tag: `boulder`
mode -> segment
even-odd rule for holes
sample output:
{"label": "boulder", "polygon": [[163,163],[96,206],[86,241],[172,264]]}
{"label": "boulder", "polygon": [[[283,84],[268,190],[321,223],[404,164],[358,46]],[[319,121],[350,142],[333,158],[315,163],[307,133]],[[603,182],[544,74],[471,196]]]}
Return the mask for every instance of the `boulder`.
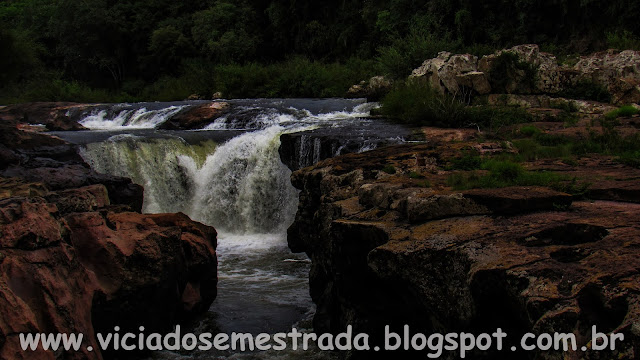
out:
{"label": "boulder", "polygon": [[[0,357],[15,359],[55,359],[54,353],[36,352],[20,352],[17,333],[84,333],[86,339],[80,352],[65,353],[65,359],[103,359],[100,351],[87,352],[86,346],[90,345],[98,349],[93,333],[111,331],[115,325],[132,331],[143,325],[150,331],[165,331],[175,324],[207,310],[216,295],[217,265],[215,252],[216,234],[214,229],[192,221],[183,214],[165,214],[151,215],[107,210],[94,203],[83,203],[91,208],[102,208],[96,212],[74,212],[62,217],[56,205],[40,197],[23,198],[14,197],[0,200],[0,309],[3,315],[0,324],[0,335],[3,339],[0,349]],[[84,190],[98,198],[105,192],[104,187],[93,186]],[[70,210],[84,210],[77,201]],[[60,195],[53,199],[60,203]]]}
{"label": "boulder", "polygon": [[423,78],[434,88],[444,93],[445,91],[451,94],[458,94],[465,87],[479,94],[486,94],[491,91],[491,87],[484,72],[478,71],[478,57],[468,54],[453,55],[448,52],[440,52],[436,58],[427,60],[418,68],[413,71],[410,78]]}
{"label": "boulder", "polygon": [[[433,88],[453,95],[458,94],[461,88],[471,89],[476,94],[488,94],[494,92],[523,95],[540,94],[555,96],[580,84],[593,84],[604,87],[612,96],[612,103],[620,105],[640,102],[640,52],[630,50],[624,51],[610,50],[581,57],[574,66],[558,64],[558,60],[554,55],[540,51],[537,44],[524,44],[501,50],[481,58],[466,54],[452,54],[448,52],[440,52],[436,58],[427,60],[412,72],[410,78],[421,78],[428,82]],[[515,60],[508,59],[506,63],[497,63],[501,56],[506,53],[515,55]],[[500,69],[494,68],[500,64]]]}
{"label": "boulder", "polygon": [[352,86],[347,92],[346,97],[353,98],[365,98],[371,101],[375,101],[380,99],[390,91],[392,86],[392,81],[382,76],[374,76],[367,81],[363,81],[358,84]]}
{"label": "boulder", "polygon": [[215,101],[212,102],[187,108],[166,121],[160,125],[160,129],[173,130],[184,130],[201,129],[212,122],[217,118],[227,113],[230,109],[230,103]]}
{"label": "boulder", "polygon": [[581,57],[573,68],[578,74],[576,81],[587,79],[601,85],[608,89],[612,96],[612,102],[616,104],[624,104],[640,102],[640,51],[627,50],[625,51],[610,50]]}

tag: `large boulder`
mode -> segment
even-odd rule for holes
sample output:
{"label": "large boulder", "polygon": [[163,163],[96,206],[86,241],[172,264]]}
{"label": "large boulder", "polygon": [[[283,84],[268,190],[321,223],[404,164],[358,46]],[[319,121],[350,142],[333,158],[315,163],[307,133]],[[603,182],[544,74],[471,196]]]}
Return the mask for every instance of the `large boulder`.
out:
{"label": "large boulder", "polygon": [[434,88],[444,93],[445,91],[455,95],[459,93],[463,87],[470,89],[480,94],[486,94],[491,92],[491,87],[484,72],[478,71],[478,57],[468,54],[454,55],[448,52],[440,52],[436,58],[427,60],[419,67],[412,71],[411,78],[423,78]]}
{"label": "large boulder", "polygon": [[640,103],[640,52],[629,50],[624,51],[610,50],[581,57],[575,65],[560,65],[553,54],[542,52],[536,44],[525,44],[502,50],[480,58],[467,54],[452,54],[448,52],[440,52],[436,58],[426,60],[422,65],[414,70],[410,77],[423,79],[429,83],[434,89],[456,95],[463,89],[468,89],[477,94],[501,93],[514,94],[545,94],[554,96],[571,90],[578,86],[597,86],[607,90],[611,95],[611,102],[617,104]]}
{"label": "large boulder", "polygon": [[225,102],[216,101],[208,103],[187,108],[187,109],[180,112],[160,125],[160,129],[175,130],[182,130],[201,129],[226,113],[230,110],[230,104]]}
{"label": "large boulder", "polygon": [[[3,315],[0,324],[0,357],[10,359],[55,359],[54,352],[22,352],[20,346],[18,333],[83,333],[86,339],[80,352],[65,352],[65,359],[103,359],[94,338],[95,332],[109,332],[116,326],[133,331],[143,325],[150,331],[165,331],[175,324],[207,309],[216,296],[217,264],[215,251],[216,233],[214,229],[192,221],[183,214],[145,215],[102,208],[98,211],[72,212],[63,217],[55,204],[37,196],[33,197],[12,197],[0,201],[0,311]],[[65,206],[66,211],[87,210],[100,207],[94,202],[87,208],[75,204],[72,208],[57,195],[53,200]],[[90,193],[104,193],[106,189],[95,186],[84,191]],[[87,351],[86,346],[92,346],[96,351]]]}
{"label": "large boulder", "polygon": [[375,101],[380,99],[390,91],[393,84],[391,80],[382,76],[374,76],[367,81],[363,81],[358,84],[352,86],[347,92],[346,96],[350,98],[365,98],[371,101]]}
{"label": "large boulder", "polygon": [[612,96],[612,102],[618,104],[640,103],[640,51],[625,50],[625,51],[609,50],[582,57],[573,68],[578,74],[578,80],[585,79],[601,85],[608,89]]}
{"label": "large boulder", "polygon": [[[538,46],[534,44],[527,44],[513,47],[509,49],[501,50],[493,54],[482,57],[479,61],[478,66],[478,70],[488,74],[492,82],[496,82],[496,79],[508,76],[504,90],[508,93],[558,93],[562,88],[560,68],[554,55],[540,51]],[[517,61],[521,64],[508,64],[515,67],[515,69],[496,69],[495,66],[497,60],[506,53],[515,54]],[[527,66],[535,70],[535,79],[527,79],[526,77],[532,75],[527,73],[522,69],[518,69],[518,65],[523,66]],[[494,72],[497,70],[501,72]]]}

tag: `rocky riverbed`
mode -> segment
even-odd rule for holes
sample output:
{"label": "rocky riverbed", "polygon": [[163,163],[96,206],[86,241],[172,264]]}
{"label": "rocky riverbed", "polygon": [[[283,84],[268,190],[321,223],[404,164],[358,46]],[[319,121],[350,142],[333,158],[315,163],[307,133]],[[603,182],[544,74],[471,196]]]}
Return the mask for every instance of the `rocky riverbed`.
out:
{"label": "rocky riverbed", "polygon": [[[351,154],[327,160],[292,173],[293,184],[301,190],[299,207],[295,222],[289,229],[288,239],[291,250],[305,252],[311,257],[310,290],[317,307],[314,323],[316,331],[340,332],[350,323],[356,330],[382,336],[385,324],[400,332],[403,324],[410,324],[415,332],[492,332],[499,327],[513,335],[559,331],[575,334],[580,347],[590,348],[592,325],[604,332],[625,333],[625,344],[613,351],[512,353],[496,352],[476,352],[471,358],[493,359],[497,358],[576,359],[637,359],[640,343],[640,225],[638,221],[640,186],[640,170],[617,163],[612,157],[595,155],[582,158],[569,165],[557,160],[537,160],[523,163],[525,169],[554,171],[591,184],[588,195],[574,196],[547,187],[533,186],[454,190],[447,181],[453,174],[466,172],[451,169],[451,162],[473,149],[488,156],[514,151],[509,145],[488,141],[474,130],[449,130],[425,128],[428,144],[391,146],[360,154]],[[382,353],[363,354],[353,353],[353,358],[374,357]],[[551,127],[545,129],[549,134],[564,130]],[[445,358],[455,358],[456,354],[448,353]]]}

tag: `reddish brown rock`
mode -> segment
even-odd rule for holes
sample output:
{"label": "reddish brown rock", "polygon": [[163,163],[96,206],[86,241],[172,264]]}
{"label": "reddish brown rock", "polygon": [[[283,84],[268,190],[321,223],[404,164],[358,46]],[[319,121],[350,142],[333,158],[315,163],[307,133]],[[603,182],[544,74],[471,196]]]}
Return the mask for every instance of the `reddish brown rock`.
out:
{"label": "reddish brown rock", "polygon": [[81,104],[65,102],[36,102],[32,103],[27,103],[8,106],[0,110],[3,113],[11,117],[19,123],[23,123],[29,125],[43,125],[47,130],[54,131],[68,131],[87,130],[82,125],[71,119],[66,115],[68,110],[71,108],[91,106]]}
{"label": "reddish brown rock", "polygon": [[177,114],[160,125],[160,129],[175,130],[181,130],[200,129],[212,122],[217,118],[228,112],[230,107],[229,103],[217,101],[188,108],[185,110]]}
{"label": "reddish brown rock", "polygon": [[[83,346],[91,345],[97,349],[93,335],[95,331],[109,332],[117,325],[124,329],[135,329],[143,325],[150,331],[162,331],[207,309],[216,295],[217,271],[215,250],[216,234],[214,229],[192,221],[183,214],[144,215],[136,213],[118,213],[105,210],[98,212],[74,212],[62,219],[55,205],[39,197],[15,198],[0,200],[0,310],[3,315],[0,324],[0,335],[4,340],[0,347],[0,357],[14,359],[54,359],[53,353],[36,352],[20,352],[18,337],[19,332],[83,333],[87,339]],[[67,359],[102,359],[100,351],[89,352],[83,350],[77,353],[69,352],[64,355]],[[105,190],[95,186],[80,191],[102,194]],[[76,203],[74,210],[83,210]],[[94,201],[89,207],[97,207]]]}
{"label": "reddish brown rock", "polygon": [[[317,308],[314,323],[315,332],[341,332],[349,323],[355,330],[373,334],[372,341],[379,341],[385,325],[400,333],[404,324],[410,325],[412,331],[425,333],[461,331],[475,333],[492,332],[499,327],[515,338],[525,332],[566,332],[575,334],[579,346],[589,346],[592,324],[605,333],[625,333],[625,343],[614,351],[577,353],[535,352],[537,359],[634,359],[638,357],[640,334],[636,326],[640,320],[640,227],[637,187],[640,170],[619,163],[609,156],[588,156],[569,165],[557,160],[542,160],[523,164],[529,170],[551,170],[582,183],[591,184],[593,197],[610,201],[575,201],[571,196],[543,187],[517,187],[455,191],[448,185],[450,159],[462,156],[474,143],[441,141],[426,145],[401,145],[377,149],[363,154],[350,154],[326,160],[292,174],[292,183],[301,190],[298,214],[288,233],[289,246],[294,251],[305,251],[311,258],[310,291]],[[475,359],[505,358],[501,352],[476,352],[468,356]],[[354,358],[386,358],[388,354],[352,354]],[[522,359],[533,354],[517,352],[508,354]],[[401,355],[407,358],[423,358],[425,353]],[[419,159],[434,159],[428,166]]]}
{"label": "reddish brown rock", "polygon": [[[125,329],[136,329],[142,325],[149,331],[163,331],[207,309],[215,297],[217,280],[216,233],[214,229],[192,221],[183,214],[143,215],[130,210],[141,209],[143,189],[126,179],[96,174],[78,157],[73,147],[59,140],[42,135],[18,130],[16,121],[0,112],[0,139],[8,151],[0,151],[3,177],[0,177],[0,315],[0,359],[42,359],[99,360],[121,355],[87,350],[87,345],[99,350],[94,334],[98,331],[111,332],[116,324]],[[19,333],[84,333],[85,339],[80,351],[21,351]]]}
{"label": "reddish brown rock", "polygon": [[96,329],[107,331],[117,325],[124,329],[136,329],[142,325],[150,331],[168,330],[181,319],[207,309],[215,297],[217,284],[215,246],[216,232],[211,228],[194,222],[182,214],[143,215],[136,213],[88,212],[70,214],[66,217],[71,231],[71,242],[78,252],[81,263],[96,275],[99,285],[99,292],[94,299],[93,322]]}
{"label": "reddish brown rock", "polygon": [[56,205],[58,210],[64,214],[74,212],[84,212],[93,211],[110,205],[110,201],[107,189],[103,184],[97,184],[84,187],[65,190],[52,193],[46,196],[48,201]]}

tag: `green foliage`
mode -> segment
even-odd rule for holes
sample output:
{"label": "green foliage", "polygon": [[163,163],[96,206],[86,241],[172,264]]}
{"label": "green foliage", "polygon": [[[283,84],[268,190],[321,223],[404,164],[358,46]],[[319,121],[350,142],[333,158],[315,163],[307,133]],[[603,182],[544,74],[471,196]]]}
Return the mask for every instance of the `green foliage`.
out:
{"label": "green foliage", "polygon": [[519,130],[520,134],[530,137],[541,133],[541,130],[535,126],[533,125],[528,125],[521,127]]}
{"label": "green foliage", "polygon": [[613,120],[619,117],[630,117],[634,115],[640,114],[640,110],[639,110],[632,106],[623,106],[615,110],[611,111],[604,115],[607,120]]}
{"label": "green foliage", "polygon": [[437,56],[440,51],[452,51],[459,45],[445,37],[441,37],[430,34],[422,30],[413,30],[405,37],[395,38],[390,45],[379,48],[377,60],[383,74],[394,79],[402,79],[411,74],[412,70],[418,67],[426,60]]}
{"label": "green foliage", "polygon": [[442,93],[430,87],[428,83],[421,79],[411,79],[405,82],[396,83],[395,87],[382,100],[382,107],[380,113],[402,123],[424,126],[432,126],[456,128],[461,127],[474,127],[485,129],[490,132],[498,131],[502,127],[531,121],[532,117],[525,109],[514,107],[468,106],[460,99],[451,95]]}
{"label": "green foliage", "polygon": [[636,36],[631,32],[627,30],[621,30],[623,31],[611,32],[607,33],[607,43],[608,47],[621,50],[640,50],[640,37]]}
{"label": "green foliage", "polygon": [[382,171],[388,174],[395,174],[396,172],[395,166],[388,164],[382,168]]}
{"label": "green foliage", "polygon": [[382,103],[381,113],[392,118],[404,123],[411,124],[446,127],[459,127],[463,125],[466,117],[466,107],[464,103],[452,96],[446,94],[442,94],[429,86],[426,82],[421,79],[412,79],[406,82],[397,84],[392,91],[383,98]]}
{"label": "green foliage", "polygon": [[423,175],[417,172],[413,171],[412,170],[409,174],[409,178],[414,179],[423,179],[424,177]]}
{"label": "green foliage", "polygon": [[0,84],[5,84],[16,81],[23,81],[35,75],[43,66],[39,58],[43,50],[41,46],[33,41],[32,37],[28,33],[19,31],[0,28],[0,49],[2,49],[2,56],[0,56]]}
{"label": "green foliage", "polygon": [[517,79],[517,84],[518,88],[525,87],[529,89],[534,89],[537,76],[537,69],[534,65],[520,59],[517,53],[508,51],[504,51],[494,59],[491,65],[490,75],[495,91],[506,93],[511,93],[514,89],[511,88],[513,79]]}
{"label": "green foliage", "polygon": [[[0,50],[4,56],[0,61],[1,98],[38,100],[29,96],[66,97],[74,93],[71,84],[103,91],[107,96],[157,100],[152,96],[175,99],[184,94],[199,93],[206,96],[213,90],[225,89],[226,93],[241,94],[307,96],[312,93],[339,96],[351,85],[367,78],[362,76],[385,73],[394,78],[404,78],[425,60],[444,50],[484,55],[498,49],[521,43],[547,44],[546,48],[570,54],[602,49],[601,33],[610,32],[607,39],[610,45],[621,48],[638,48],[640,2],[632,0],[613,2],[604,7],[598,2],[560,0],[542,3],[530,0],[507,3],[500,1],[393,0],[389,1],[328,0],[323,2],[292,0],[237,0],[180,1],[162,0],[137,1],[131,0],[9,0],[0,3]],[[572,90],[580,98],[608,101],[611,97],[602,89],[587,85]],[[507,61],[499,65],[525,72],[524,82],[532,82],[533,74],[519,63]],[[34,79],[41,79],[51,91],[26,90]],[[367,69],[357,69],[348,64],[353,58],[377,60],[361,62]],[[336,85],[329,85],[327,78],[336,75]]]}
{"label": "green foliage", "polygon": [[211,7],[193,14],[193,25],[191,29],[192,38],[202,54],[211,59],[224,63],[235,61],[243,61],[255,56],[259,42],[258,29],[252,26],[256,21],[254,12],[251,6],[245,1],[216,1]]}
{"label": "green foliage", "polygon": [[611,95],[607,89],[603,86],[592,81],[587,79],[583,79],[576,84],[573,88],[563,90],[558,94],[562,97],[573,99],[591,100],[606,103],[611,102]]}
{"label": "green foliage", "polygon": [[550,105],[551,108],[562,110],[568,113],[574,113],[579,111],[578,107],[574,101],[568,100],[570,101],[553,101]]}
{"label": "green foliage", "polygon": [[471,126],[475,126],[490,133],[495,133],[507,126],[531,122],[533,121],[533,117],[524,108],[508,106],[475,106],[471,107],[468,107],[466,113],[467,123]]}
{"label": "green foliage", "polygon": [[640,150],[635,150],[637,151],[628,151],[621,153],[619,157],[618,156],[618,161],[629,166],[635,167],[640,169]]}
{"label": "green foliage", "polygon": [[452,170],[473,170],[480,169],[482,165],[483,161],[481,157],[477,153],[473,152],[467,152],[461,157],[452,159],[450,167],[447,169]]}
{"label": "green foliage", "polygon": [[499,188],[511,186],[558,186],[558,184],[566,178],[552,172],[540,171],[527,171],[520,164],[509,161],[489,160],[482,167],[489,173],[481,174],[474,172],[470,174],[458,173],[451,174],[447,180],[447,184],[457,190],[477,188]]}
{"label": "green foliage", "polygon": [[551,145],[544,145],[537,141],[538,137],[534,137],[533,139],[526,139],[514,140],[513,143],[516,149],[518,149],[518,154],[514,157],[521,161],[532,161],[542,159],[550,159],[564,157],[568,157],[572,154],[570,146],[565,144]]}
{"label": "green foliage", "polygon": [[166,72],[170,73],[180,65],[182,57],[187,54],[192,54],[194,50],[190,42],[186,36],[172,25],[155,29],[151,35],[149,48],[152,57],[157,64],[162,67]]}

